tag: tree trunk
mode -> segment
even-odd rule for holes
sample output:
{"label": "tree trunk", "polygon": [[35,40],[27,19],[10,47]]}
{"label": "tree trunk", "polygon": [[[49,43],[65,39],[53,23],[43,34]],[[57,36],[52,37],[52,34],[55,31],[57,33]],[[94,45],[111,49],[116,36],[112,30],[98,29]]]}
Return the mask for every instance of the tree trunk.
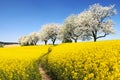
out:
{"label": "tree trunk", "polygon": [[36,43],[35,41],[34,45],[38,44]]}
{"label": "tree trunk", "polygon": [[77,39],[73,40],[76,42],[74,43],[77,43]]}
{"label": "tree trunk", "polygon": [[94,42],[96,42],[97,38],[95,36],[94,38]]}
{"label": "tree trunk", "polygon": [[94,40],[95,43],[97,39],[97,37],[96,35],[98,34],[96,34],[92,31],[93,36]]}
{"label": "tree trunk", "polygon": [[54,46],[56,39],[55,39],[51,41],[53,42],[53,44]]}
{"label": "tree trunk", "polygon": [[93,37],[94,38],[94,42],[98,41],[97,40],[97,38],[95,34]]}
{"label": "tree trunk", "polygon": [[45,42],[45,45],[47,45],[47,41],[43,41]]}
{"label": "tree trunk", "polygon": [[34,45],[37,45],[37,41],[34,41]]}

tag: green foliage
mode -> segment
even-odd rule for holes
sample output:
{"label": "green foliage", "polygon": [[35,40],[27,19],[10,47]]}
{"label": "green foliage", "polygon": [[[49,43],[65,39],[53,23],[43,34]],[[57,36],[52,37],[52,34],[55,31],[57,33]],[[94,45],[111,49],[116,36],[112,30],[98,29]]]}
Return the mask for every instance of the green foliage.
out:
{"label": "green foliage", "polygon": [[4,44],[0,44],[0,47],[4,47]]}
{"label": "green foliage", "polygon": [[64,38],[62,41],[62,43],[72,43],[72,40],[70,39]]}

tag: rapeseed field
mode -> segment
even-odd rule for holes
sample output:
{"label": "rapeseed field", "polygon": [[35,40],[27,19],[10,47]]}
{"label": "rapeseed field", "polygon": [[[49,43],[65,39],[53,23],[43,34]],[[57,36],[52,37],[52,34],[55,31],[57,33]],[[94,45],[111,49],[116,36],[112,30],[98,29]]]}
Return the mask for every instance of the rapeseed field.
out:
{"label": "rapeseed field", "polygon": [[41,80],[41,76],[39,70],[39,60],[40,56],[41,56],[46,52],[47,52],[49,46],[29,46],[25,47],[15,47],[11,48],[13,47],[9,48],[0,48],[0,80]]}
{"label": "rapeseed field", "polygon": [[52,76],[55,80],[120,80],[120,40],[113,40],[111,41],[107,41],[89,42],[71,43],[61,44],[57,46],[52,48],[52,50],[49,54],[44,57],[41,63],[42,63],[44,68],[48,71],[47,73]]}
{"label": "rapeseed field", "polygon": [[69,43],[60,44],[55,46],[49,46],[51,45],[45,46],[36,46],[16,47],[4,48],[0,48],[0,80],[42,80],[39,70],[39,65],[40,63],[48,75],[49,74],[53,79],[54,80],[120,80],[120,40],[110,40],[112,41],[107,41],[89,42]]}

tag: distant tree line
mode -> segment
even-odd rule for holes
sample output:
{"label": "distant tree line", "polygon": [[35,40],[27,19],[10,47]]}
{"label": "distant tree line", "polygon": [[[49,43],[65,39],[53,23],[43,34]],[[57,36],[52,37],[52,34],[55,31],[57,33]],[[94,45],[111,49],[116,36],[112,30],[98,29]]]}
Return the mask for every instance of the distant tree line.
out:
{"label": "distant tree line", "polygon": [[4,47],[4,45],[8,45],[17,44],[19,43],[13,42],[1,42],[0,40],[0,47]]}
{"label": "distant tree line", "polygon": [[64,43],[69,42],[73,42],[71,41],[77,42],[78,40],[82,40],[82,41],[86,40],[90,40],[93,39],[95,43],[99,38],[105,37],[110,34],[113,34],[115,32],[113,28],[114,24],[115,23],[111,20],[111,16],[115,15],[117,12],[113,5],[107,6],[102,6],[99,4],[94,4],[89,7],[89,8],[78,14],[73,14],[67,17],[64,22],[63,24],[52,23],[43,25],[40,30],[39,32],[33,32],[30,34],[26,36],[23,36],[19,38],[19,44],[22,45],[36,45],[39,40],[44,42],[47,45],[48,40],[52,40],[51,41],[54,46],[56,39],[62,40],[61,41]]}
{"label": "distant tree line", "polygon": [[1,42],[0,40],[0,44],[8,45],[15,44],[19,44],[16,42]]}

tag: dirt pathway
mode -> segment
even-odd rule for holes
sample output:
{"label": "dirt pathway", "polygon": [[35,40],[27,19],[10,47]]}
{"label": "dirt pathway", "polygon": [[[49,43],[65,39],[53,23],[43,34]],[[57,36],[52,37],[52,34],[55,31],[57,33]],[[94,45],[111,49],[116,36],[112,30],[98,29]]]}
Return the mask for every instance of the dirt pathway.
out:
{"label": "dirt pathway", "polygon": [[39,68],[42,78],[42,80],[52,80],[45,72],[41,66],[41,64]]}

